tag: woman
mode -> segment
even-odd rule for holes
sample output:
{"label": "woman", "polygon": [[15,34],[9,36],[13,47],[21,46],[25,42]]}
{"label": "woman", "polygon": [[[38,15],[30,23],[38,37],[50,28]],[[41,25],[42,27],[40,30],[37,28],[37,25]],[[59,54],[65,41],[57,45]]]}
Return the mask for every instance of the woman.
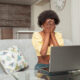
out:
{"label": "woman", "polygon": [[38,58],[38,63],[35,68],[39,70],[43,69],[46,70],[49,68],[49,64],[50,54],[50,50],[51,46],[63,46],[64,44],[62,37],[62,34],[58,32],[55,32],[56,25],[59,24],[60,21],[58,15],[56,14],[57,13],[51,10],[47,10],[43,12],[39,15],[38,19],[38,23],[39,25],[43,30],[41,32],[37,32],[33,33],[32,39],[32,43],[36,51]]}

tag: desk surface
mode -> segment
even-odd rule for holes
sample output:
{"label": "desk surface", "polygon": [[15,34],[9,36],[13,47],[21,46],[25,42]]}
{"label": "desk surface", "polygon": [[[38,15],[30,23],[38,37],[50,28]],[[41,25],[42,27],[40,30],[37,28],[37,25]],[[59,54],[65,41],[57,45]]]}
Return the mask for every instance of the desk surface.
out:
{"label": "desk surface", "polygon": [[72,74],[72,73],[60,75],[50,76],[37,72],[39,71],[31,70],[27,70],[29,71],[25,70],[27,71],[21,72],[17,74],[18,80],[80,80],[80,71],[79,73],[77,72]]}

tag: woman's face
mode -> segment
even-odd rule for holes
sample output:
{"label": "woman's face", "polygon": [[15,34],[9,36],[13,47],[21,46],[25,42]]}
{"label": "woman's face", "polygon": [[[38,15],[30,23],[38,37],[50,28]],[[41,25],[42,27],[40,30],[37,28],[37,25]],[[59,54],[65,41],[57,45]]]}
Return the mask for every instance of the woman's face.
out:
{"label": "woman's face", "polygon": [[53,19],[47,19],[42,26],[44,30],[46,27],[54,27],[55,29],[55,23]]}

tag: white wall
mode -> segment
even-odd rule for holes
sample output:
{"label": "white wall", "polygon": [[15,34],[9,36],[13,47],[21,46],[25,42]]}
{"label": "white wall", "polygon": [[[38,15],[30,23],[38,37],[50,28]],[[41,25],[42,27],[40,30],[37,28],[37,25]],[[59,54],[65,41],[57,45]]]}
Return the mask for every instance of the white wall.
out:
{"label": "white wall", "polygon": [[31,15],[32,19],[31,18],[32,21],[31,22],[33,27],[34,27],[35,30],[41,30],[41,27],[40,29],[37,23],[38,21],[38,17],[41,12],[45,10],[49,10],[50,8],[50,1],[48,0],[44,0],[46,1],[43,1],[37,4],[36,3],[31,6],[31,13],[32,17]]}
{"label": "white wall", "polygon": [[79,45],[80,45],[80,0],[72,0],[71,3],[71,8],[72,14],[71,12],[72,18],[72,30],[73,36],[72,34],[73,39],[73,43]]}
{"label": "white wall", "polygon": [[66,0],[66,4],[63,10],[61,11],[56,8],[54,2],[54,0],[51,0],[51,9],[55,11],[59,16],[60,20],[60,24],[56,27],[56,31],[58,31],[62,33],[64,38],[71,40],[72,40],[72,30],[71,17],[71,0]]}

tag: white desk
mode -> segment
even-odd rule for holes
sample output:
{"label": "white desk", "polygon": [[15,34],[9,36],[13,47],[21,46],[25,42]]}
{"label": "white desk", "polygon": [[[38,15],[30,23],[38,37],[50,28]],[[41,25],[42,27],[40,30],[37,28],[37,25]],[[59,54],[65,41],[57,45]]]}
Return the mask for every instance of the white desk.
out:
{"label": "white desk", "polygon": [[26,71],[18,72],[14,73],[13,75],[16,79],[17,80],[46,80],[38,77],[37,77],[36,73],[37,75],[37,71],[33,70],[24,70]]}

